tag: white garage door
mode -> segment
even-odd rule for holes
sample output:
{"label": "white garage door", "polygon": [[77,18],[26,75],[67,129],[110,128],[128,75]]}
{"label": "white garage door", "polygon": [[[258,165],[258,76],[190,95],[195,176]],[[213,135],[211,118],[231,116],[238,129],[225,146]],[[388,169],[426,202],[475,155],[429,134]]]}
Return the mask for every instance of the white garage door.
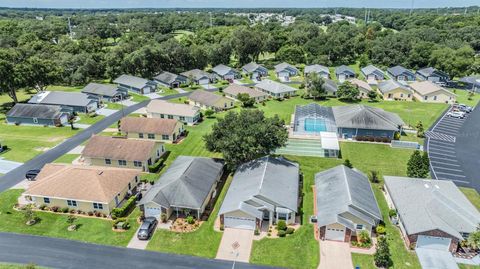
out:
{"label": "white garage door", "polygon": [[434,82],[439,82],[440,78],[439,80],[439,77],[428,77],[428,80]]}
{"label": "white garage door", "polygon": [[245,229],[254,230],[255,228],[255,219],[244,218],[228,216],[224,216],[224,227],[228,228],[232,228]]}
{"label": "white garage door", "polygon": [[416,247],[419,248],[424,248],[440,250],[444,250],[448,251],[450,246],[451,240],[450,238],[438,237],[429,236],[419,235],[417,241]]}
{"label": "white garage door", "polygon": [[338,77],[340,83],[343,83],[345,81],[346,77],[344,74],[340,74]]}
{"label": "white garage door", "polygon": [[282,77],[287,78],[291,75],[287,72],[285,70],[284,72],[280,72],[278,73],[278,77]]}
{"label": "white garage door", "polygon": [[145,207],[145,217],[153,217],[160,218],[161,212],[161,208],[157,207]]}
{"label": "white garage door", "polygon": [[325,238],[328,240],[343,241],[345,240],[345,230],[344,228],[340,229],[332,228],[327,227],[326,230]]}
{"label": "white garage door", "polygon": [[202,85],[210,84],[209,83],[209,79],[201,79],[200,81],[199,79],[199,84]]}

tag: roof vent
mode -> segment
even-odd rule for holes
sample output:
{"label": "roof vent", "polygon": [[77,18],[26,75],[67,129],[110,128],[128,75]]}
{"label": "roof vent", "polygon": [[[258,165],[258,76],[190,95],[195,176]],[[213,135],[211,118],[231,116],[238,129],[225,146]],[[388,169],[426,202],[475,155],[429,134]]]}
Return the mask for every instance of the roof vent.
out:
{"label": "roof vent", "polygon": [[439,189],[441,188],[437,185],[435,185],[433,186],[437,189]]}
{"label": "roof vent", "polygon": [[104,171],[102,171],[104,170],[100,171],[99,170],[98,175],[102,175]]}
{"label": "roof vent", "polygon": [[427,189],[431,187],[429,185],[425,183],[424,185],[426,189],[427,187]]}

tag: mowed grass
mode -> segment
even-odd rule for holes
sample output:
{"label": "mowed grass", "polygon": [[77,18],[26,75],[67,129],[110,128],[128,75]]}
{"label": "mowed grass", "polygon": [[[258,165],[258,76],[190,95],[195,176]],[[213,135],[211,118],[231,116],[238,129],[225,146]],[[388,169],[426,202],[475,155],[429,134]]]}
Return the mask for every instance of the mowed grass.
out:
{"label": "mowed grass", "polygon": [[471,100],[469,100],[469,95],[468,91],[464,90],[455,90],[455,94],[457,95],[457,102],[461,104],[465,104],[469,106],[476,106],[480,100],[480,94],[476,93],[471,97]]}
{"label": "mowed grass", "polygon": [[102,115],[100,115],[90,116],[86,114],[82,113],[81,113],[77,116],[80,117],[80,120],[76,121],[76,123],[93,125],[94,124],[100,121],[106,117]]}
{"label": "mowed grass", "polygon": [[71,232],[67,231],[68,224],[67,221],[67,215],[63,215],[46,212],[36,212],[36,216],[40,217],[40,222],[32,226],[26,226],[23,213],[13,209],[13,205],[17,203],[17,199],[23,191],[17,189],[6,191],[0,194],[0,231],[44,236],[62,238],[86,242],[118,246],[126,246],[134,234],[139,225],[136,221],[141,212],[136,208],[129,217],[131,228],[125,232],[116,232],[112,231],[112,220],[94,218],[78,217],[75,223],[79,226],[78,230]]}
{"label": "mowed grass", "polygon": [[54,163],[61,163],[68,164],[72,164],[73,161],[81,155],[79,154],[66,154],[61,156],[54,161]]}
{"label": "mowed grass", "polygon": [[480,196],[478,192],[474,189],[470,188],[461,187],[459,188],[462,192],[473,205],[479,210],[480,210]]}
{"label": "mowed grass", "polygon": [[28,264],[20,264],[4,263],[0,263],[0,269],[45,269],[48,267],[43,267],[37,266],[33,263],[26,265]]}

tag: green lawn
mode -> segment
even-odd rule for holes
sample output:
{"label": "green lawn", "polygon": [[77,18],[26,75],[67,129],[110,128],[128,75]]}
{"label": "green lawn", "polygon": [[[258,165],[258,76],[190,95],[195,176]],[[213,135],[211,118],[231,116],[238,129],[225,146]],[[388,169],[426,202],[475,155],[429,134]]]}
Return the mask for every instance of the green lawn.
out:
{"label": "green lawn", "polygon": [[469,265],[463,264],[458,264],[459,268],[462,269],[479,269],[480,267],[480,266]]}
{"label": "green lawn", "polygon": [[136,102],[140,102],[151,99],[147,97],[142,95],[130,92],[129,91],[129,95],[133,98],[131,98],[131,101]]}
{"label": "green lawn", "polygon": [[87,115],[88,114],[83,113],[79,113],[78,116],[80,119],[81,120],[75,122],[77,123],[84,124],[88,124],[92,125],[100,121],[106,117],[102,115],[96,115],[92,117]]}
{"label": "green lawn", "polygon": [[186,30],[177,30],[173,32],[174,38],[178,41],[180,41],[185,37],[189,36],[194,35],[194,32],[193,32]]}
{"label": "green lawn", "polygon": [[157,88],[162,92],[158,92],[159,95],[163,96],[167,96],[177,94],[179,93],[175,90],[168,87],[160,86]]}
{"label": "green lawn", "polygon": [[62,215],[45,212],[37,212],[36,215],[41,219],[40,222],[32,226],[25,225],[24,217],[22,213],[13,209],[13,205],[17,203],[17,199],[24,190],[8,190],[0,194],[0,227],[0,232],[10,232],[62,238],[86,242],[119,246],[126,246],[134,234],[139,225],[135,220],[141,212],[137,209],[133,212],[130,217],[131,228],[127,231],[122,233],[112,232],[112,221],[104,219],[77,217],[76,224],[80,225],[77,231],[71,232],[67,231],[68,224],[67,221],[67,215]]}
{"label": "green lawn", "polygon": [[81,90],[85,87],[81,86],[66,86],[56,85],[52,85],[47,87],[47,91],[56,91],[73,92],[81,92]]}
{"label": "green lawn", "polygon": [[251,84],[254,83],[253,80],[249,79],[251,78],[245,77],[239,80],[241,83]]}
{"label": "green lawn", "polygon": [[53,162],[56,163],[60,163],[71,164],[73,161],[74,160],[80,156],[80,154],[66,154],[58,158]]}
{"label": "green lawn", "polygon": [[474,189],[470,188],[461,187],[459,188],[462,192],[473,205],[479,210],[480,210],[480,196],[478,192]]}
{"label": "green lawn", "polygon": [[110,102],[106,103],[106,108],[108,109],[119,110],[123,108],[124,106],[122,104],[118,103],[113,103]]}
{"label": "green lawn", "polygon": [[46,267],[43,267],[37,266],[33,263],[29,264],[24,264],[0,263],[0,269],[46,269]]}
{"label": "green lawn", "polygon": [[457,102],[461,104],[465,104],[469,106],[475,106],[480,100],[480,94],[476,93],[472,98],[472,100],[468,100],[468,91],[462,90],[455,90],[455,94],[457,95]]}
{"label": "green lawn", "polygon": [[352,257],[353,265],[354,267],[358,266],[362,269],[377,269],[373,262],[373,257],[370,255],[354,253],[352,253]]}

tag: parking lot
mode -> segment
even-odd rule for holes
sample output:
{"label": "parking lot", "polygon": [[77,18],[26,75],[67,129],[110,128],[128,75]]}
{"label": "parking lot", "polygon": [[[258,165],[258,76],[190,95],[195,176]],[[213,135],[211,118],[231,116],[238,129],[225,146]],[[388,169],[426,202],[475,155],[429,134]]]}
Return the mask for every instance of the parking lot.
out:
{"label": "parking lot", "polygon": [[432,178],[437,179],[450,180],[454,181],[457,185],[464,186],[469,186],[471,181],[467,179],[461,163],[458,159],[456,147],[457,137],[460,133],[462,127],[469,117],[469,112],[463,119],[450,117],[445,113],[426,134],[426,147],[430,160]]}

